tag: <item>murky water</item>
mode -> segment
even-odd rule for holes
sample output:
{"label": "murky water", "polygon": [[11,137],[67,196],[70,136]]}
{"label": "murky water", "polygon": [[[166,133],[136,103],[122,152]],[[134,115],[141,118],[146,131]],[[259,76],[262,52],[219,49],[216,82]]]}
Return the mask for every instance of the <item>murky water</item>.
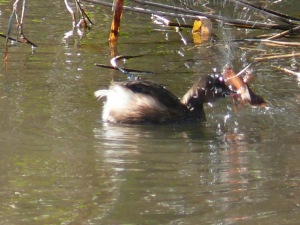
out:
{"label": "murky water", "polygon": [[[299,59],[295,58],[261,63],[255,66],[257,79],[252,85],[254,90],[265,98],[270,104],[270,110],[245,108],[236,113],[233,109],[231,99],[224,99],[205,109],[207,114],[207,122],[200,124],[156,126],[107,125],[100,121],[102,104],[96,101],[93,95],[94,90],[108,86],[113,75],[116,80],[127,80],[121,73],[96,67],[95,63],[109,64],[110,52],[107,41],[110,24],[110,9],[98,6],[87,5],[86,9],[96,24],[81,40],[75,30],[72,36],[71,21],[62,1],[28,2],[24,28],[25,35],[39,47],[33,50],[27,45],[10,46],[8,63],[1,62],[0,88],[0,224],[244,224],[298,224],[300,220],[300,156],[299,125],[300,96],[298,80],[294,77],[275,70],[270,65],[281,65],[299,71]],[[211,44],[205,43],[196,48],[188,31],[182,31],[189,44],[184,46],[179,35],[171,30],[167,32],[156,30],[162,28],[152,24],[149,17],[128,12],[124,14],[118,48],[120,54],[128,55],[145,54],[146,56],[128,61],[126,65],[130,68],[155,71],[153,75],[144,77],[163,84],[180,97],[200,75],[210,73],[214,67],[220,69],[228,60],[222,43]],[[249,60],[262,52],[282,53],[299,52],[298,48],[291,48],[243,45],[239,48],[234,44],[232,53],[234,65],[237,71]],[[274,3],[273,7],[292,15],[297,15],[300,3],[295,0]],[[5,32],[11,10],[11,2],[0,2],[0,31]],[[238,38],[245,36],[245,31],[225,31],[215,26],[219,38]],[[4,60],[4,48],[0,55]],[[257,34],[262,31],[247,31]]]}

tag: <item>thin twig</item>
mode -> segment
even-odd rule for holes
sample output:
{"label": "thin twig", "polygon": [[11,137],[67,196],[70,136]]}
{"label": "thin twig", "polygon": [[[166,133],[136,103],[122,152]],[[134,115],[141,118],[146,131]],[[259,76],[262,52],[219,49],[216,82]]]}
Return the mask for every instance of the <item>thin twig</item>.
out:
{"label": "thin twig", "polygon": [[[180,13],[174,13],[168,12],[158,11],[135,7],[124,6],[122,10],[127,10],[139,13],[148,14],[156,14],[162,16],[166,16],[178,18],[185,18],[194,20],[199,18],[199,16],[203,16],[218,22],[221,22],[227,25],[235,26],[243,28],[254,29],[271,29],[288,30],[293,26],[289,25],[273,24],[256,22],[250,21],[246,21],[238,19],[231,19],[224,17],[216,15],[212,15],[192,10],[189,10],[162,4],[146,1],[134,0],[130,0],[145,5],[151,5],[167,9],[172,10]],[[83,1],[110,7],[112,7],[112,3],[107,2],[99,0],[83,0]]]}
{"label": "thin twig", "polygon": [[86,22],[86,20],[91,24],[89,25],[93,25],[93,23],[86,13],[85,12],[85,11],[82,6],[80,2],[80,0],[76,0],[75,3],[76,1],[76,5],[82,18],[83,19],[86,26],[88,26]]}
{"label": "thin twig", "polygon": [[[126,71],[134,73],[147,74],[154,74],[154,72],[150,71],[139,70],[126,68],[122,67],[120,68],[123,70],[128,70]],[[119,69],[115,67],[102,64],[96,64],[98,63],[94,64],[99,67],[110,69],[119,70]]]}
{"label": "thin twig", "polygon": [[296,72],[288,69],[286,68],[284,68],[280,66],[272,66],[274,65],[270,66],[279,70],[281,70],[287,73],[295,76],[300,77],[300,72]]}
{"label": "thin twig", "polygon": [[291,25],[296,25],[297,23],[291,21],[295,21],[300,22],[300,19],[298,18],[292,17],[275,11],[258,6],[245,1],[239,0],[228,0],[237,4],[243,5],[260,11],[263,12],[268,15],[280,20],[281,21]]}
{"label": "thin twig", "polygon": [[271,40],[272,40],[280,38],[285,36],[289,34],[295,33],[300,31],[300,26],[299,26],[292,28],[289,30],[282,32],[266,39]]}
{"label": "thin twig", "polygon": [[70,14],[71,14],[73,22],[72,23],[73,27],[75,27],[76,23],[76,19],[75,14],[73,10],[69,5],[68,0],[64,0],[65,5]]}
{"label": "thin twig", "polygon": [[300,46],[300,43],[298,42],[289,42],[279,41],[275,41],[267,39],[242,39],[238,40],[233,40],[233,42],[255,42],[264,43],[262,44],[277,46],[275,45],[282,46],[296,46],[294,47]]}
{"label": "thin twig", "polygon": [[121,60],[122,59],[128,59],[135,58],[143,56],[144,55],[128,56],[119,55],[115,57],[113,57],[110,61],[110,62],[112,66],[112,67],[117,69],[124,74],[127,75],[127,79],[131,80],[135,80],[139,79],[139,77],[134,75],[135,74],[129,73],[132,72],[124,68],[119,67],[117,63],[117,61]]}
{"label": "thin twig", "polygon": [[255,62],[259,62],[268,60],[279,59],[286,58],[299,57],[300,55],[300,53],[293,53],[289,54],[275,55],[263,57],[257,57],[252,60]]}
{"label": "thin twig", "polygon": [[250,21],[246,21],[237,19],[231,19],[224,17],[216,15],[213,15],[201,12],[195,10],[191,10],[173,6],[157,3],[148,1],[140,0],[130,0],[137,3],[138,3],[142,5],[147,5],[157,7],[161,9],[166,9],[183,13],[188,13],[186,14],[192,15],[203,16],[218,22],[222,21],[228,23],[228,25],[235,25],[247,28],[260,29],[266,29],[266,25],[271,27],[267,28],[268,29],[272,28],[273,29],[281,29],[279,28],[274,28],[274,25],[277,26],[281,26],[277,24],[269,24],[268,24]]}

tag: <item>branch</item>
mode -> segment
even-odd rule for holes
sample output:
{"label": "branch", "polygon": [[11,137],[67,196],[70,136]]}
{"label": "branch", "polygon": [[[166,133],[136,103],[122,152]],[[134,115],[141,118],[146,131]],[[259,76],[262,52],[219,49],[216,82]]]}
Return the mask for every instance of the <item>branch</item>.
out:
{"label": "branch", "polygon": [[252,8],[265,13],[266,14],[270,16],[280,20],[281,21],[291,25],[295,25],[298,24],[291,21],[295,21],[300,22],[300,19],[298,18],[293,17],[268,9],[258,6],[255,5],[245,1],[239,0],[228,0],[237,4],[238,4],[246,6],[250,8]]}
{"label": "branch", "polygon": [[[247,21],[236,19],[231,19],[224,17],[216,15],[212,15],[192,10],[185,9],[177,7],[155,3],[147,1],[135,0],[130,0],[144,5],[153,6],[162,8],[172,10],[180,13],[175,13],[159,11],[152,10],[136,7],[123,6],[123,10],[127,10],[139,13],[148,14],[156,14],[162,16],[166,16],[178,18],[185,18],[194,20],[199,18],[199,16],[203,16],[213,20],[213,21],[225,23],[227,25],[231,25],[243,28],[252,29],[271,29],[288,30],[293,27],[290,25],[286,25],[274,24],[255,22],[251,21]],[[99,0],[83,0],[83,1],[110,7],[114,4]]]}

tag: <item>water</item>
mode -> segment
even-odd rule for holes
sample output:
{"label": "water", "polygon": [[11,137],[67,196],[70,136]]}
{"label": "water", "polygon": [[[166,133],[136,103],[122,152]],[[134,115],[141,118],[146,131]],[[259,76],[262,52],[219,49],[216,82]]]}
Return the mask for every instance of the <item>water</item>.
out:
{"label": "water", "polygon": [[[207,122],[199,124],[159,126],[109,125],[100,121],[102,104],[93,97],[94,90],[107,87],[112,79],[125,80],[124,76],[118,72],[95,67],[95,63],[109,64],[110,52],[107,41],[110,24],[110,8],[86,6],[96,24],[82,39],[75,32],[73,36],[67,36],[71,29],[71,21],[61,1],[46,1],[42,3],[30,3],[25,19],[24,34],[39,47],[33,50],[27,45],[10,46],[8,63],[1,62],[0,83],[0,224],[243,224],[297,224],[300,219],[299,114],[300,93],[297,78],[273,69],[270,65],[281,65],[299,71],[298,58],[266,62],[256,65],[257,80],[251,86],[270,103],[270,109],[253,109],[246,107],[235,113],[230,98],[217,102],[211,107],[206,106]],[[125,13],[123,19],[118,49],[121,54],[127,55],[146,54],[146,56],[128,61],[125,66],[136,69],[155,71],[155,74],[144,77],[164,85],[178,96],[182,96],[197,77],[211,72],[213,68],[221,69],[226,60],[222,43],[211,46],[205,43],[195,48],[187,31],[182,31],[189,43],[186,47],[180,40],[180,36],[173,31],[165,32],[154,30],[160,27],[151,24],[149,17],[132,13]],[[233,45],[233,63],[237,71],[249,60],[262,52],[283,53],[298,52],[297,48],[291,48],[243,45]],[[0,2],[0,31],[5,32],[12,5]],[[282,2],[286,14],[297,15],[298,1]],[[227,31],[233,38],[245,35],[243,31]],[[219,37],[227,39],[219,28],[215,28]],[[248,31],[256,34],[262,31]],[[0,57],[4,58],[3,50]]]}

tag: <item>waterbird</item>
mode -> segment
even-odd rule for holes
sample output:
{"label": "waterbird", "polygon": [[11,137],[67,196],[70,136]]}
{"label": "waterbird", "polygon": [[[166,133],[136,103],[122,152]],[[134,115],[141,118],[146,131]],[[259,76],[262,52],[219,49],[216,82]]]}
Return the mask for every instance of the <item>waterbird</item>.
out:
{"label": "waterbird", "polygon": [[206,120],[203,105],[205,103],[212,102],[227,95],[230,95],[231,91],[226,85],[222,76],[216,74],[212,74],[199,78],[181,99],[177,97],[163,86],[151,81],[146,81],[138,80],[122,82],[113,82],[109,89],[105,89],[97,90],[94,94],[97,99],[106,98],[103,108],[102,119],[105,122],[113,123],[136,124],[161,124],[180,123],[200,121]]}

